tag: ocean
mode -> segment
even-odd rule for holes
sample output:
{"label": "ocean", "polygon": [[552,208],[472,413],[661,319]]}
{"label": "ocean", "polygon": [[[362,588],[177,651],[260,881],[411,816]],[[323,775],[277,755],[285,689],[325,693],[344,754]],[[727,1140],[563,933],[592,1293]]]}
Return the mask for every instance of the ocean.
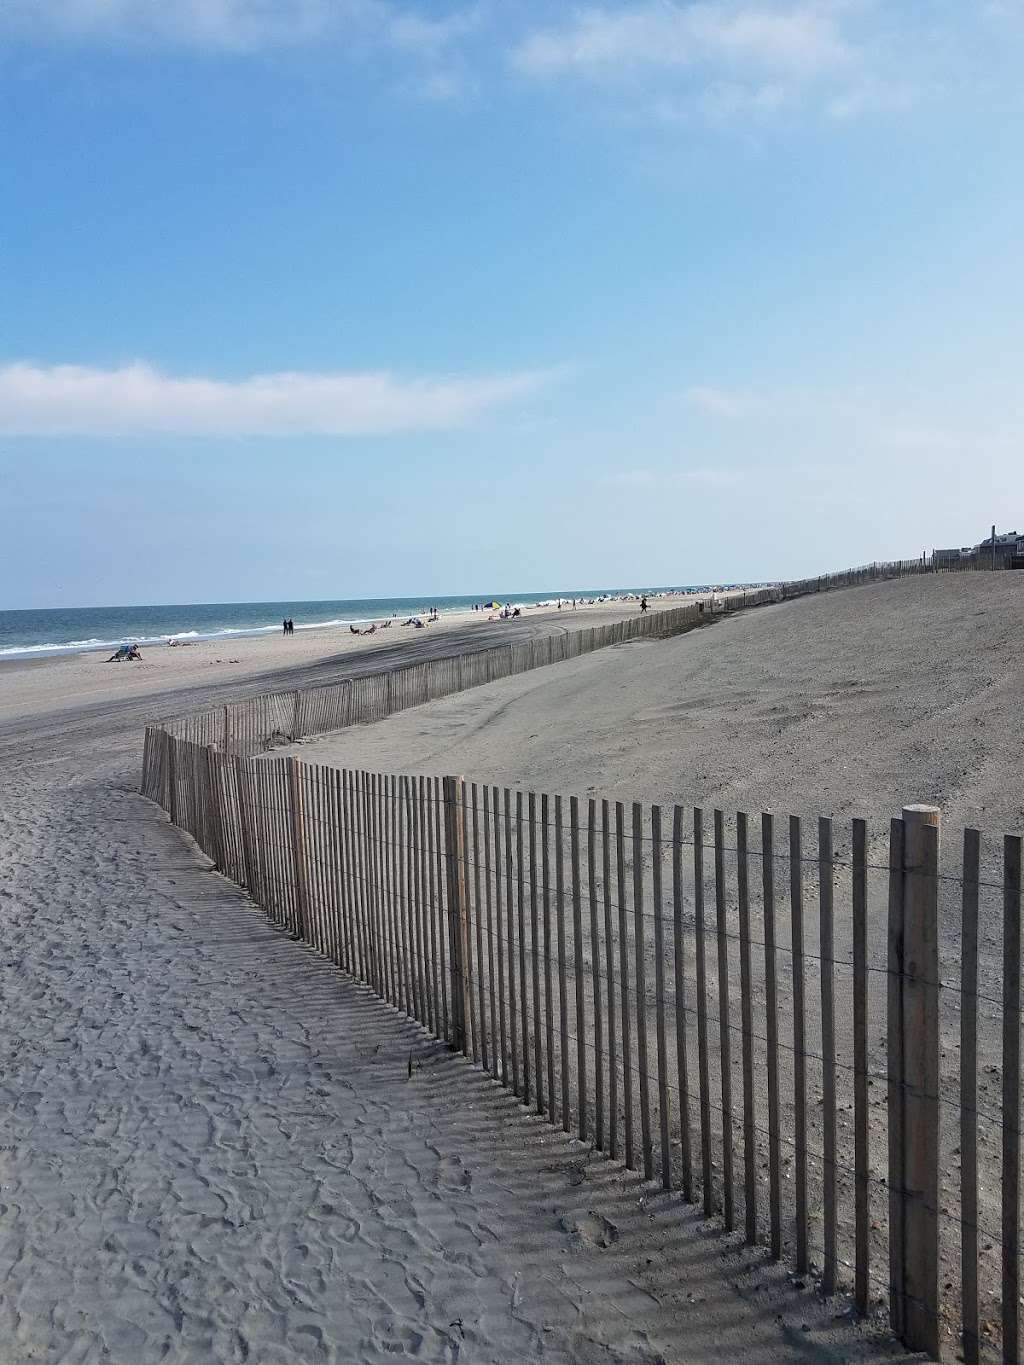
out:
{"label": "ocean", "polygon": [[[491,598],[466,596],[164,605],[0,611],[0,660],[26,658],[111,649],[129,641],[144,646],[164,644],[173,639],[196,641],[268,634],[280,631],[284,617],[294,620],[296,630],[357,625],[395,616],[401,619],[427,612],[432,605],[442,614],[467,611]],[[497,600],[526,605],[569,598],[616,596],[629,592],[658,592],[666,589],[615,588],[611,589],[499,595]]]}

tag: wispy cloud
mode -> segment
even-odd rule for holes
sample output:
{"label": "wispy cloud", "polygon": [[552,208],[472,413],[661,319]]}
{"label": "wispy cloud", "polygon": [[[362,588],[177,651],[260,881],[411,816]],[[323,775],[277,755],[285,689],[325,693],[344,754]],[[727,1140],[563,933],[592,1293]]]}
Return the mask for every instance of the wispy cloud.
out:
{"label": "wispy cloud", "polygon": [[585,6],[563,23],[534,30],[519,43],[511,56],[514,68],[535,80],[575,78],[598,87],[627,89],[654,118],[669,122],[699,114],[714,117],[754,114],[765,115],[808,106],[833,119],[849,118],[872,108],[905,104],[912,85],[892,24],[875,0],[651,0],[635,5]]}
{"label": "wispy cloud", "polygon": [[851,390],[838,391],[795,387],[750,388],[701,385],[688,388],[681,395],[687,405],[708,416],[735,422],[754,419],[762,421],[787,420],[820,420],[840,421],[860,415],[869,410],[877,400],[868,395]]}
{"label": "wispy cloud", "polygon": [[549,372],[523,373],[492,376],[403,379],[389,373],[270,373],[232,382],[203,377],[170,377],[141,362],[112,370],[68,365],[45,367],[23,362],[0,367],[0,433],[7,435],[123,435],[169,433],[224,436],[322,434],[342,436],[448,429],[465,425],[491,409],[534,394],[553,377]]}
{"label": "wispy cloud", "polygon": [[582,9],[564,26],[534,32],[521,43],[513,56],[520,69],[536,75],[559,75],[569,71],[594,77],[621,74],[624,68],[686,68],[706,64],[758,67],[769,71],[815,73],[848,60],[851,54],[833,7],[808,4],[781,10],[767,5],[735,5],[721,2],[688,4],[658,3],[617,10],[600,8]]}
{"label": "wispy cloud", "polygon": [[0,10],[0,33],[28,38],[82,42],[132,43],[244,54],[270,47],[298,47],[330,39],[377,42],[433,59],[475,23],[474,12],[469,9],[427,18],[388,0],[6,0]]}

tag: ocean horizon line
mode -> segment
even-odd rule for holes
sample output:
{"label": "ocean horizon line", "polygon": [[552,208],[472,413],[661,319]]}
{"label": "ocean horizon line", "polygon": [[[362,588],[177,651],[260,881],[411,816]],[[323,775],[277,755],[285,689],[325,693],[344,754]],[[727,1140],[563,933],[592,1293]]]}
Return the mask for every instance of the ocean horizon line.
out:
{"label": "ocean horizon line", "polygon": [[467,594],[345,599],[321,599],[207,603],[143,604],[130,606],[54,608],[19,608],[0,610],[0,661],[95,652],[129,643],[142,646],[253,637],[281,632],[283,618],[294,620],[296,631],[362,626],[376,620],[424,614],[434,606],[443,617],[472,612],[474,606],[493,601],[529,608],[569,601],[610,601],[646,593],[651,596],[706,591],[713,587],[736,586],[716,583],[654,586],[625,586],[494,594],[483,597]]}

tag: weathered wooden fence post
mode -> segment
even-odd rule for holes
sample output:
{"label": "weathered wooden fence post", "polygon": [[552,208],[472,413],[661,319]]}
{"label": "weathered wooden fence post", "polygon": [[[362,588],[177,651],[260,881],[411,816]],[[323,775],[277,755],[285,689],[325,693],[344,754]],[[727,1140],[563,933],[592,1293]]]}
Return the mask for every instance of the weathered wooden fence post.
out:
{"label": "weathered wooden fence post", "polygon": [[890,1152],[890,1311],[894,1330],[908,1348],[939,1358],[939,1136],[938,857],[941,814],[937,807],[917,805],[904,808],[901,821],[894,821],[890,867],[888,1045]]}
{"label": "weathered wooden fence post", "polygon": [[451,1044],[456,1050],[467,1052],[466,1011],[468,985],[466,967],[469,960],[468,931],[468,903],[462,813],[464,798],[464,781],[459,777],[444,777],[443,785],[448,925],[449,994],[451,1007]]}
{"label": "weathered wooden fence post", "polygon": [[292,929],[302,941],[308,942],[307,929],[309,920],[304,818],[300,762],[290,756],[287,760],[289,801],[291,820],[292,848],[296,882],[296,922]]}

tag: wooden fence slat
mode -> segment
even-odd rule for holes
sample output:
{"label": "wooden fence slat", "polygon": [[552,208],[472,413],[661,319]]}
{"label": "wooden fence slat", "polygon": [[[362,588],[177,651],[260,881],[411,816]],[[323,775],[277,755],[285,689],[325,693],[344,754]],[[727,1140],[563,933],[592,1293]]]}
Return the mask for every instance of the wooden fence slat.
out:
{"label": "wooden fence slat", "polygon": [[867,1313],[869,1305],[869,1128],[867,1063],[868,993],[867,958],[867,845],[866,824],[863,819],[854,819],[852,824],[853,848],[852,910],[853,914],[853,1003],[855,1195],[855,1304],[860,1313]]}
{"label": "wooden fence slat", "polygon": [[483,865],[482,872],[485,889],[485,903],[487,962],[487,991],[489,1007],[490,1057],[492,1075],[497,1076],[499,1063],[498,1054],[497,1010],[496,1006],[493,903],[493,890],[492,885],[494,870],[491,865],[491,834],[490,787],[485,783],[482,788],[483,837]]}
{"label": "wooden fence slat", "polygon": [[654,919],[657,1068],[659,1099],[659,1133],[660,1137],[662,1185],[666,1191],[672,1188],[672,1168],[670,1138],[670,1110],[667,1073],[668,1069],[665,1003],[665,979],[664,964],[665,952],[662,898],[662,858],[661,807],[654,804],[651,808],[652,868],[652,899]]}
{"label": "wooden fence slat", "polygon": [[465,913],[463,897],[463,872],[464,850],[462,845],[463,827],[459,809],[461,780],[451,776],[444,778],[444,834],[447,899],[447,934],[451,1022],[450,1043],[457,1050],[468,1056],[466,1013],[466,981],[464,963],[465,927]]}
{"label": "wooden fence slat", "polygon": [[823,1263],[822,1290],[826,1295],[835,1292],[837,1283],[838,1245],[836,1166],[836,1070],[834,996],[833,831],[831,818],[820,817],[818,822],[819,840],[819,939],[822,1041],[823,1215]]}
{"label": "wooden fence slat", "polygon": [[328,768],[327,774],[330,796],[330,874],[332,881],[333,945],[333,959],[340,969],[345,969],[347,945],[347,927],[345,913],[342,850],[343,818],[340,790],[340,769]]}
{"label": "wooden fence slat", "polygon": [[577,1041],[577,1136],[585,1141],[588,1135],[587,1108],[586,1019],[585,1002],[581,890],[580,879],[580,851],[578,798],[574,795],[570,800],[570,819],[574,980],[573,987],[574,991]]}
{"label": "wooden fence slat", "polygon": [[340,824],[337,808],[334,779],[336,769],[325,765],[321,770],[323,786],[323,835],[322,850],[324,861],[323,873],[325,893],[325,910],[327,933],[328,951],[331,961],[336,965],[340,965],[340,939],[339,910],[337,898],[338,886],[336,870],[337,836]]}
{"label": "wooden fence slat", "polygon": [[753,1059],[753,1038],[749,887],[748,823],[746,812],[736,812],[737,868],[737,898],[739,930],[741,1016],[741,1061],[743,1092],[744,1176],[744,1224],[746,1242],[751,1245],[756,1243],[757,1233],[756,1161]]}
{"label": "wooden fence slat", "polygon": [[904,909],[903,877],[905,836],[903,819],[892,819],[890,827],[888,925],[887,1026],[889,1202],[889,1266],[890,1278],[889,1301],[890,1323],[895,1336],[902,1338],[906,1317],[904,1286],[904,1254],[902,1168],[903,1164],[902,1041],[900,1034],[900,979],[903,968],[902,942]]}
{"label": "wooden fence slat", "polygon": [[695,936],[695,974],[697,998],[698,1074],[699,1081],[703,1212],[709,1218],[714,1210],[709,1050],[707,1025],[708,1021],[708,995],[706,959],[703,847],[703,810],[695,807],[693,818],[693,849]]}
{"label": "wooden fence slat", "polygon": [[[506,1019],[506,951],[510,966],[512,961],[511,933],[506,944],[503,898],[503,869],[501,851],[501,814],[499,790],[497,786],[492,786],[495,931],[494,943],[497,957],[498,1013],[500,1057],[500,1079],[507,1088],[509,1080],[508,1031]],[[498,1075],[498,1066],[496,1061],[494,1074]]]}
{"label": "wooden fence slat", "polygon": [[433,1032],[437,1032],[436,987],[435,973],[436,952],[432,951],[430,929],[433,921],[432,906],[429,896],[429,885],[430,863],[427,842],[428,817],[426,780],[421,774],[416,780],[417,814],[417,874],[419,922],[421,929],[424,988],[427,1015],[426,1020],[428,1028]]}
{"label": "wooden fence slat", "polygon": [[517,791],[515,797],[515,829],[516,833],[515,860],[517,918],[519,961],[519,1002],[521,1013],[522,1097],[524,1104],[530,1105],[530,1050],[531,1044],[529,998],[527,985],[525,889],[524,874],[524,812],[522,791]]}
{"label": "wooden fence slat", "polygon": [[424,850],[426,861],[426,873],[424,879],[430,946],[430,978],[433,1018],[433,1031],[437,1037],[447,1038],[447,1022],[440,988],[444,980],[444,965],[441,957],[443,938],[439,933],[438,917],[439,911],[439,882],[437,875],[435,839],[437,804],[436,778],[421,778],[421,802],[424,814],[425,829]]}
{"label": "wooden fence slat", "polygon": [[392,791],[393,813],[395,876],[395,894],[399,964],[399,988],[400,1006],[409,1017],[415,1017],[415,1005],[409,940],[408,917],[407,861],[406,856],[407,832],[404,793],[406,779],[405,775],[396,775]]}
{"label": "wooden fence slat", "polygon": [[[516,919],[514,909],[513,834],[511,800],[511,791],[507,787],[503,789],[504,844],[507,939],[507,975],[510,1061],[513,1094],[520,1095],[520,1072],[518,1006],[520,997],[517,991],[517,948],[515,936]],[[519,930],[521,936],[522,928],[520,919]]]}
{"label": "wooden fence slat", "polygon": [[402,866],[402,908],[404,945],[406,962],[407,995],[412,1007],[407,1010],[413,1019],[423,1020],[423,1002],[419,976],[420,958],[417,950],[415,909],[416,903],[414,850],[415,833],[412,794],[412,776],[402,775],[400,780],[399,807],[402,832],[399,854]]}
{"label": "wooden fence slat", "polygon": [[433,804],[434,875],[436,879],[436,908],[438,951],[438,967],[442,1028],[440,1036],[447,1041],[451,1041],[451,1016],[449,998],[449,966],[448,962],[446,856],[443,785],[440,777],[434,776],[431,780]]}
{"label": "wooden fence slat", "polygon": [[373,777],[374,827],[377,850],[377,868],[379,920],[381,933],[381,951],[387,1000],[395,1006],[398,1002],[397,957],[393,932],[393,902],[390,883],[392,842],[390,827],[390,805],[388,799],[388,776],[382,773],[375,773]]}
{"label": "wooden fence slat", "polygon": [[685,1202],[693,1203],[692,1161],[686,1015],[687,1011],[687,998],[683,912],[683,844],[682,825],[684,813],[682,806],[675,805],[673,809],[672,842],[673,952],[675,1007],[676,1080],[678,1093],[682,1172],[682,1189]]}
{"label": "wooden fence slat", "polygon": [[400,932],[401,914],[397,893],[398,855],[397,809],[395,795],[395,775],[384,774],[382,791],[385,865],[386,869],[385,886],[391,966],[393,1001],[396,1008],[401,1009],[405,1007],[403,963]]}
{"label": "wooden fence slat", "polygon": [[284,788],[282,783],[283,767],[281,760],[265,760],[267,775],[267,814],[271,853],[271,896],[276,923],[288,925],[289,905],[287,890],[289,884],[283,835],[286,813]]}
{"label": "wooden fence slat", "polygon": [[594,1034],[594,1141],[597,1150],[604,1150],[604,1025],[602,993],[601,963],[596,872],[596,801],[592,797],[588,801],[587,846],[587,880],[588,884],[592,1004]]}
{"label": "wooden fence slat", "polygon": [[357,770],[348,770],[348,820],[351,844],[351,871],[354,921],[356,926],[358,975],[363,982],[370,980],[370,972],[367,937],[365,932],[364,899],[365,882],[363,874],[359,787]]}
{"label": "wooden fence slat", "polygon": [[405,836],[402,854],[405,866],[405,910],[409,981],[413,1005],[413,1017],[419,1021],[424,1020],[425,1010],[422,976],[422,958],[419,942],[416,853],[417,831],[413,789],[415,779],[407,774],[403,781],[403,811],[405,827]]}
{"label": "wooden fence slat", "polygon": [[551,894],[550,844],[549,832],[549,801],[546,795],[542,793],[541,802],[542,866],[543,950],[545,986],[545,1036],[547,1087],[547,1116],[553,1124],[556,1120],[554,1057],[553,991],[552,978],[553,959],[552,950]]}
{"label": "wooden fence slat", "polygon": [[1021,837],[1004,836],[1003,954],[1002,1125],[1002,1328],[1004,1365],[1016,1365],[1019,1359],[1019,1314],[1020,1292],[1019,1237],[1020,1211],[1020,1117],[1021,939]]}
{"label": "wooden fence slat", "polygon": [[602,860],[602,876],[606,965],[607,1020],[608,1026],[607,1054],[608,1066],[608,1107],[609,1115],[608,1152],[613,1159],[618,1156],[618,1092],[615,983],[615,963],[610,860],[611,844],[610,809],[608,801],[603,798],[601,828]]}
{"label": "wooden fence slat", "polygon": [[430,1028],[431,1012],[428,966],[426,956],[422,876],[422,812],[417,777],[410,776],[407,784],[408,802],[408,852],[410,908],[412,935],[412,949],[415,960],[415,976],[418,1006],[417,1020]]}
{"label": "wooden fence slat", "polygon": [[559,1034],[560,1092],[561,1123],[565,1132],[570,1132],[569,1077],[569,1044],[565,925],[564,840],[562,798],[556,795],[555,800],[556,903],[556,936],[558,961]]}
{"label": "wooden fence slat", "polygon": [[625,1164],[628,1169],[635,1169],[631,1031],[631,1014],[629,980],[628,909],[626,901],[624,808],[622,802],[615,802],[615,830],[619,919],[620,1003],[622,1046],[622,1087],[624,1110],[625,1150]]}
{"label": "wooden fence slat", "polygon": [[767,1052],[766,1075],[768,1098],[769,1185],[770,1248],[773,1259],[779,1260],[782,1250],[781,1215],[781,1171],[779,1093],[779,1065],[774,860],[774,821],[771,813],[765,812],[762,816],[762,899],[764,938],[766,1039]]}
{"label": "wooden fence slat", "polygon": [[714,811],[714,838],[717,951],[718,955],[718,1005],[721,1077],[722,1123],[723,1212],[726,1232],[734,1229],[733,1171],[733,1130],[729,963],[726,915],[726,885],[724,862],[724,816],[720,809]]}
{"label": "wooden fence slat", "polygon": [[319,837],[321,824],[319,799],[318,766],[304,762],[300,775],[301,785],[308,905],[308,940],[317,952],[323,953],[325,945],[322,915],[322,901],[320,889],[320,864]]}
{"label": "wooden fence slat", "polygon": [[636,992],[636,1023],[642,1146],[645,1180],[653,1180],[653,1150],[651,1130],[648,1058],[645,941],[644,934],[644,899],[642,809],[640,803],[633,803],[633,895],[634,917],[634,957]]}
{"label": "wooden fence slat", "polygon": [[471,784],[472,826],[473,896],[472,918],[476,929],[477,1012],[474,1055],[474,1060],[480,1060],[484,1069],[488,1070],[488,1036],[486,1022],[486,1008],[482,912],[479,819],[479,800],[477,783]]}
{"label": "wooden fence slat", "polygon": [[371,919],[371,930],[375,947],[376,972],[375,977],[377,993],[383,998],[387,998],[387,974],[386,941],[383,928],[380,861],[381,849],[377,819],[377,803],[376,798],[377,774],[369,773],[364,775],[366,823],[368,837]]}
{"label": "wooden fence slat", "polygon": [[[378,822],[377,787],[378,774],[368,772],[364,774],[364,818],[367,837],[368,888],[370,912],[370,929],[375,952],[374,990],[384,999],[388,998],[388,970],[387,939],[384,927],[382,888],[381,857],[382,850]],[[313,720],[311,709],[307,705],[303,724],[310,724]]]}
{"label": "wooden fence slat", "polygon": [[[529,832],[530,896],[534,1054],[534,1085],[538,1115],[544,1115],[544,1090],[542,1066],[542,1011],[540,982],[541,970],[540,931],[539,924],[536,835],[537,831],[535,794],[531,792],[528,797]],[[546,815],[546,802],[543,809]]]}
{"label": "wooden fence slat", "polygon": [[960,1110],[962,1341],[965,1365],[977,1365],[980,1356],[978,1277],[978,1119],[977,1111],[978,933],[980,859],[980,833],[974,829],[965,829],[963,845],[961,972]]}
{"label": "wooden fence slat", "polygon": [[315,903],[321,954],[328,958],[332,956],[331,949],[330,884],[328,879],[329,831],[331,827],[326,786],[326,769],[320,764],[310,766],[310,779],[314,794],[314,827],[313,852],[316,881]]}
{"label": "wooden fence slat", "polygon": [[807,1179],[805,999],[804,972],[802,828],[800,817],[791,816],[789,824],[790,846],[790,895],[793,1015],[794,1153],[795,1235],[795,1262],[798,1273],[805,1273],[808,1268],[808,1220]]}

